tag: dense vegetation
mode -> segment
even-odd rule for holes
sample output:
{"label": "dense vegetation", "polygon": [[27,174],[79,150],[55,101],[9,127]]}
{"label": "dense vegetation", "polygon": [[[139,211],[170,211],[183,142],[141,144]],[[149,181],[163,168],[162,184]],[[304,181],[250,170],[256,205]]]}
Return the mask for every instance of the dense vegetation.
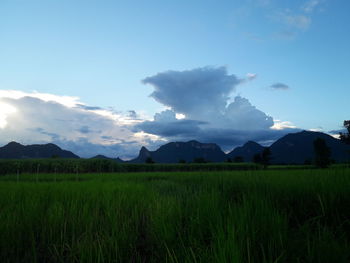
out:
{"label": "dense vegetation", "polygon": [[113,160],[105,159],[68,159],[53,158],[49,159],[26,159],[10,160],[0,159],[0,175],[20,173],[80,173],[103,172],[143,172],[166,171],[219,171],[242,170],[260,169],[259,165],[251,163],[199,163],[177,164],[160,164],[148,163],[142,164],[120,163]]}
{"label": "dense vegetation", "polygon": [[104,174],[17,174],[0,177],[0,257],[3,262],[191,262],[350,262],[350,168],[329,169],[319,170],[270,170],[215,172],[195,172]]}
{"label": "dense vegetation", "polygon": [[342,141],[347,144],[350,144],[350,120],[344,120],[343,125],[346,130],[346,132],[340,132],[339,134],[341,142]]}

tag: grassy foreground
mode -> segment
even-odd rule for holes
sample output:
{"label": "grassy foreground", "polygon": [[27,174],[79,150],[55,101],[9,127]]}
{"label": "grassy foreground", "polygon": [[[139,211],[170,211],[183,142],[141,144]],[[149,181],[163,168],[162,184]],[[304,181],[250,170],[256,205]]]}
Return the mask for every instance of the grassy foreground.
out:
{"label": "grassy foreground", "polygon": [[0,262],[182,262],[350,262],[350,168],[339,168],[325,170],[285,170],[210,172],[195,172],[104,174],[29,174],[5,176],[0,177]]}

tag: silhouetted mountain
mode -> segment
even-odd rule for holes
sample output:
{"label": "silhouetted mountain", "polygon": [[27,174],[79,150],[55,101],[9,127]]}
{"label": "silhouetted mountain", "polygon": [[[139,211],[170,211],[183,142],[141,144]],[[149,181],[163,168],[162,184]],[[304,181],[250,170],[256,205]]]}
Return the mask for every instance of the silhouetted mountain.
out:
{"label": "silhouetted mountain", "polygon": [[[149,151],[146,147],[141,147],[138,157],[129,161],[124,161],[119,158],[110,158],[103,155],[97,155],[93,158],[113,160],[120,163],[126,162],[131,163],[145,163],[148,157],[157,163],[177,163],[181,161],[192,162],[196,159],[214,162],[221,162],[225,161],[229,158],[233,160],[237,157],[242,157],[244,162],[251,162],[254,155],[263,151],[264,147],[254,141],[249,141],[242,146],[236,148],[226,155],[219,146],[213,143],[203,143],[194,140],[187,142],[170,142],[160,147],[155,151]],[[313,143],[315,139],[320,138],[324,139],[327,145],[331,150],[331,158],[337,162],[347,162],[350,158],[350,146],[331,136],[320,132],[302,131],[304,132],[292,133],[287,135],[274,142],[270,147],[272,155],[271,163],[276,164],[302,164],[306,161],[312,162],[314,158],[314,150]],[[80,158],[70,151],[63,150],[55,144],[33,145],[24,146],[16,142],[11,142],[0,148],[0,159],[44,158],[58,157],[65,158]]]}
{"label": "silhouetted mountain", "polygon": [[248,142],[243,145],[244,146],[238,147],[236,148],[229,153],[227,154],[227,158],[229,158],[233,160],[237,157],[242,157],[244,162],[252,162],[253,158],[254,155],[263,151],[264,147],[257,143],[253,141],[248,141]]}
{"label": "silhouetted mountain", "polygon": [[0,159],[11,159],[34,158],[49,158],[53,157],[72,158],[78,158],[80,157],[69,151],[63,150],[56,145],[51,143],[47,144],[39,145],[40,144],[29,145],[25,146],[16,142],[11,142],[6,145],[0,148]]}
{"label": "silhouetted mountain", "polygon": [[149,151],[147,148],[143,147],[141,149],[138,157],[130,161],[132,163],[144,163],[149,157],[157,163],[177,163],[181,160],[188,162],[193,162],[194,159],[198,158],[202,158],[207,161],[214,162],[220,162],[225,161],[226,157],[225,153],[221,150],[219,146],[213,143],[202,143],[193,140],[188,142],[172,142],[164,145],[155,151]]}
{"label": "silhouetted mountain", "polygon": [[[202,158],[208,161],[215,162],[222,162],[229,158],[233,160],[236,157],[242,157],[244,162],[251,162],[254,155],[263,151],[264,147],[254,141],[249,141],[242,146],[236,148],[226,155],[216,144],[210,143],[202,143],[195,141],[187,142],[172,142],[164,145],[155,151],[150,151],[146,148],[142,147],[137,158],[130,161],[132,163],[145,163],[146,159],[150,158],[157,163],[177,163],[181,160],[188,162],[192,162],[195,158]],[[315,139],[320,138],[324,139],[327,145],[331,150],[331,158],[337,162],[347,162],[350,158],[350,146],[345,144],[329,135],[320,132],[302,131],[304,132],[292,133],[281,138],[271,145],[270,148],[272,155],[271,163],[278,164],[302,164],[306,161],[313,161],[314,157],[314,152],[313,143]]]}
{"label": "silhouetted mountain", "polygon": [[315,139],[319,138],[324,139],[327,145],[331,150],[331,158],[337,162],[344,162],[349,160],[350,154],[349,156],[350,146],[347,145],[327,134],[319,132],[305,131],[289,134],[281,138],[272,144],[270,148],[271,149],[272,157],[271,162],[277,164],[302,164],[306,161],[312,161],[314,157],[314,152],[313,143]]}
{"label": "silhouetted mountain", "polygon": [[142,146],[139,153],[138,157],[135,159],[131,160],[131,162],[140,163],[141,163],[145,162],[147,158],[151,157],[151,153],[146,147]]}

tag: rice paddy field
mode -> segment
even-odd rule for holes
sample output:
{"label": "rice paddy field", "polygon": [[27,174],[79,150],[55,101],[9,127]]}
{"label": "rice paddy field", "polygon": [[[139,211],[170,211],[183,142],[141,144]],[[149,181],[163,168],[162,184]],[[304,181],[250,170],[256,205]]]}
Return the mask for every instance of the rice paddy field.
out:
{"label": "rice paddy field", "polygon": [[326,169],[278,169],[233,171],[163,172],[71,174],[16,174],[0,176],[0,262],[123,262],[250,262],[276,262],[350,262],[350,168],[337,167]]}

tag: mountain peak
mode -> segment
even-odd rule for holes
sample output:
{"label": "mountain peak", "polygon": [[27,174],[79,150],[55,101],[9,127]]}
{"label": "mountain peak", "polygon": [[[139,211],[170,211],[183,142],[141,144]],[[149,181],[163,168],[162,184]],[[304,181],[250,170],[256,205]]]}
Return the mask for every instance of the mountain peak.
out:
{"label": "mountain peak", "polygon": [[144,146],[142,146],[140,150],[140,153],[147,152],[149,152],[149,150]]}
{"label": "mountain peak", "polygon": [[202,144],[196,140],[191,140],[186,143],[190,144]]}
{"label": "mountain peak", "polygon": [[243,146],[243,147],[247,147],[261,145],[253,141],[247,141]]}
{"label": "mountain peak", "polygon": [[25,146],[19,143],[13,141],[0,148],[0,158],[7,159],[35,158],[50,158],[53,156],[57,156],[65,158],[79,158],[78,156],[69,151],[63,150],[56,145],[51,143],[47,144],[41,144],[27,145]]}
{"label": "mountain peak", "polygon": [[155,162],[166,163],[178,163],[181,159],[187,162],[191,162],[197,158],[202,158],[208,161],[216,162],[220,162],[225,160],[225,153],[221,150],[219,146],[213,143],[201,143],[195,140],[193,140],[186,142],[171,142],[161,146],[155,151],[149,151],[143,146],[140,151],[139,156],[130,162],[139,163],[145,162],[146,158],[151,157]]}
{"label": "mountain peak", "polygon": [[14,147],[23,146],[23,145],[17,142],[13,141],[10,142],[4,146],[2,147]]}
{"label": "mountain peak", "polygon": [[260,154],[263,150],[264,147],[257,143],[253,141],[247,141],[243,146],[239,147],[237,147],[231,151],[228,155],[229,158],[241,157],[246,162],[251,162],[255,154]]}
{"label": "mountain peak", "polygon": [[139,158],[143,160],[148,159],[146,158],[151,157],[150,151],[145,147],[143,145],[140,150],[138,158]]}
{"label": "mountain peak", "polygon": [[270,147],[272,155],[272,162],[278,164],[282,164],[286,163],[291,164],[302,164],[308,161],[312,161],[314,157],[314,153],[313,142],[318,138],[325,140],[326,144],[331,150],[331,158],[338,162],[347,161],[349,157],[347,151],[349,151],[350,147],[344,144],[339,140],[327,134],[321,132],[309,131],[304,130],[300,132],[295,133],[291,133],[286,135],[275,142]]}

